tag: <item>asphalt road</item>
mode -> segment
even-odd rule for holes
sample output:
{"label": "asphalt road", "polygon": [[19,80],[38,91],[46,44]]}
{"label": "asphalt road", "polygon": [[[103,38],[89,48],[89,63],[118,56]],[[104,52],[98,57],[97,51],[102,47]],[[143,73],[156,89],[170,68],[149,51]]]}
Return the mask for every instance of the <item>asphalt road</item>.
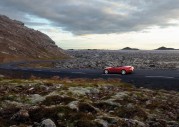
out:
{"label": "asphalt road", "polygon": [[20,73],[23,77],[24,78],[28,77],[32,75],[40,77],[44,77],[44,78],[48,77],[57,76],[61,77],[78,78],[101,78],[105,79],[110,78],[115,78],[120,79],[125,82],[130,83],[136,86],[137,87],[142,87],[156,89],[162,89],[179,91],[179,70],[135,70],[135,72],[131,74],[126,75],[116,74],[103,74],[103,70],[89,69],[44,69],[24,68],[19,68],[10,64],[5,64],[7,65],[0,65],[0,72],[4,72],[13,74],[15,75]]}

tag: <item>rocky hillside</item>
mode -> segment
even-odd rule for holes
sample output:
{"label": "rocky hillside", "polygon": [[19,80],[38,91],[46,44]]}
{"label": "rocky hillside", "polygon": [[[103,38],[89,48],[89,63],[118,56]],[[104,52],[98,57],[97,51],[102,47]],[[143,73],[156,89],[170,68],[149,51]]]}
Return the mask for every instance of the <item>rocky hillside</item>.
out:
{"label": "rocky hillside", "polygon": [[55,46],[55,42],[46,35],[40,32],[26,27],[22,22],[14,20],[12,20],[5,16],[1,15],[0,16],[0,62],[4,62],[20,60],[25,60],[44,59],[60,59],[70,57],[64,53],[62,49],[58,48],[56,44]]}

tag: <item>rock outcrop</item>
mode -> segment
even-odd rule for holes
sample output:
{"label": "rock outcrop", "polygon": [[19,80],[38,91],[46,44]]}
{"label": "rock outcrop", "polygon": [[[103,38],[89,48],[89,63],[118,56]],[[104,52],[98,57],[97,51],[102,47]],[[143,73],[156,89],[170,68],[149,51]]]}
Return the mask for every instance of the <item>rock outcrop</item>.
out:
{"label": "rock outcrop", "polygon": [[57,59],[68,58],[69,56],[60,48],[55,45],[55,42],[46,35],[36,30],[31,29],[23,25],[25,24],[19,21],[13,20],[12,20],[5,16],[1,15],[0,16],[0,62],[4,62],[22,60],[26,60],[45,59]]}

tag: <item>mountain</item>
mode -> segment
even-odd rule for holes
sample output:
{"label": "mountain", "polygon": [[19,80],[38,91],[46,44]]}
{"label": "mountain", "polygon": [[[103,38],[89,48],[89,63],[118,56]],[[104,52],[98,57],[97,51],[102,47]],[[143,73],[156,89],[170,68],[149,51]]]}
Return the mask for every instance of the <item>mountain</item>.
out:
{"label": "mountain", "polygon": [[124,50],[140,50],[136,48],[124,47],[126,48],[121,49]]}
{"label": "mountain", "polygon": [[46,35],[42,33],[39,31],[31,29],[23,25],[25,24],[19,21],[13,20],[3,15],[0,15],[0,62],[6,62],[22,60],[35,60],[39,59],[41,60],[56,59],[60,59],[69,58],[70,56],[65,53],[62,49],[57,46],[53,40]]}
{"label": "mountain", "polygon": [[168,48],[163,46],[161,47],[160,47],[154,50],[177,50],[173,48]]}

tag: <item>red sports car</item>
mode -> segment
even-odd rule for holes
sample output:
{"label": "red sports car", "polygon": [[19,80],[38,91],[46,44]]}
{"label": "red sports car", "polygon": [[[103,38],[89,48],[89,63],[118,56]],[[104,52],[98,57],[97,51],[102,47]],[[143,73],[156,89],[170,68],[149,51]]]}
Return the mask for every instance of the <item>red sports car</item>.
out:
{"label": "red sports car", "polygon": [[108,67],[104,69],[104,73],[106,74],[113,73],[121,73],[123,75],[130,73],[132,73],[134,71],[134,67],[132,66],[119,66],[117,67]]}

